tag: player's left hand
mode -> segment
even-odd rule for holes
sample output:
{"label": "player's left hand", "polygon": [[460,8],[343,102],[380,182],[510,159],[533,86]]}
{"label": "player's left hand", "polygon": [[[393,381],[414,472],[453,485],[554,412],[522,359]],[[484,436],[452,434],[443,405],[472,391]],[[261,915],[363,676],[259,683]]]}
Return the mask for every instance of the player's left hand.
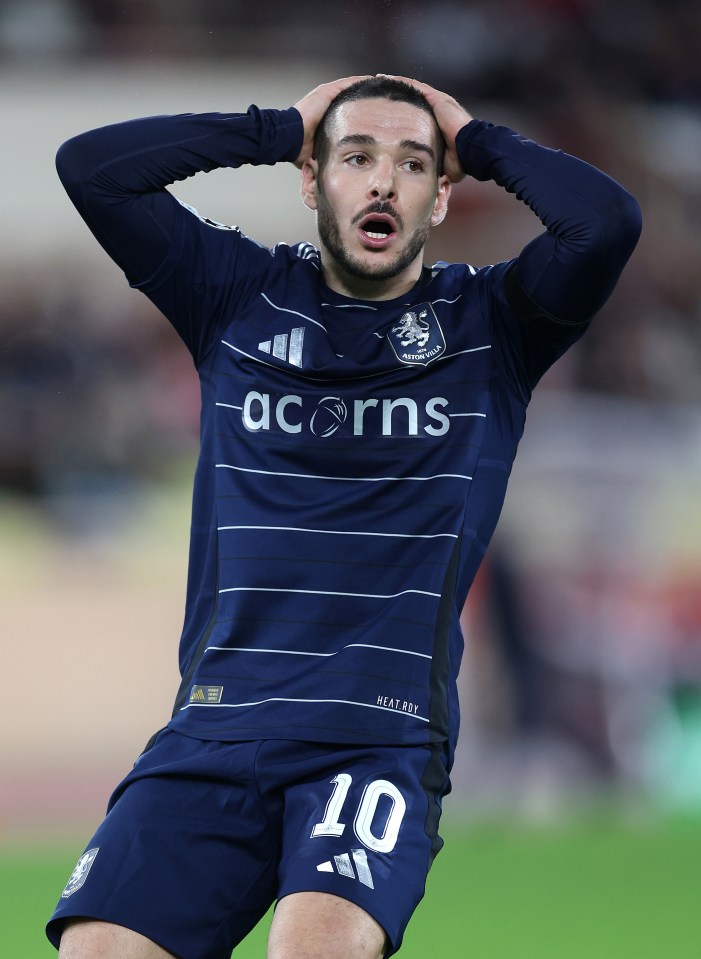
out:
{"label": "player's left hand", "polygon": [[459,131],[474,118],[453,97],[426,84],[411,78],[393,75],[392,78],[406,83],[418,89],[425,97],[432,109],[446,142],[446,152],[444,160],[444,172],[452,182],[457,182],[465,177],[465,173],[460,164],[455,145],[455,140]]}

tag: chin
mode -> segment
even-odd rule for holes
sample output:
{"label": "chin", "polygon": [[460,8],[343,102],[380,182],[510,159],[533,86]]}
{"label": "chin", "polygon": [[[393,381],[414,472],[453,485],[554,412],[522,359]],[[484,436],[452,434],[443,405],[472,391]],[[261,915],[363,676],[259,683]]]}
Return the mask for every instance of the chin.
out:
{"label": "chin", "polygon": [[333,256],[336,262],[350,275],[356,278],[381,281],[394,278],[402,273],[412,265],[417,255],[415,251],[406,248],[390,255],[384,254],[368,254],[365,250],[356,256],[346,250],[340,251]]}

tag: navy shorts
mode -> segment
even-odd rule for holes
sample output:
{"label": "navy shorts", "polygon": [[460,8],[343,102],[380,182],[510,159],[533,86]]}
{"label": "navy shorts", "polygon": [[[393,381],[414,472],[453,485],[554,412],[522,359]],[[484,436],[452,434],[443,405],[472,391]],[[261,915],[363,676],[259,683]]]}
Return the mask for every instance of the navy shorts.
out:
{"label": "navy shorts", "polygon": [[327,892],[356,903],[380,923],[389,939],[388,956],[399,948],[406,925],[423,894],[427,872],[442,843],[437,833],[442,797],[450,787],[441,746],[362,747],[277,740],[231,743],[199,740],[163,729],[112,796],[106,816],[69,879],[46,931],[56,947],[67,918],[86,917],[112,922],[137,931],[183,959],[226,959],[276,900],[300,890]]}

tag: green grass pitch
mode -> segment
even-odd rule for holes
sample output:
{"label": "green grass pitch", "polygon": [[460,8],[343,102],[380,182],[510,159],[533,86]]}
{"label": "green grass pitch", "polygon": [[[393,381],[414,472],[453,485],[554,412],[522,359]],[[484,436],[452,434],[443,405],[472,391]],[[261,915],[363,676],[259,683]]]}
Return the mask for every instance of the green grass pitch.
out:
{"label": "green grass pitch", "polygon": [[[599,820],[538,827],[501,823],[458,828],[454,823],[446,833],[446,845],[429,877],[427,894],[410,925],[401,954],[404,959],[587,959],[701,959],[701,825],[699,821],[628,823],[605,817]],[[43,937],[43,925],[80,852],[78,843],[68,848],[0,847],[0,881],[1,897],[0,955],[25,959],[49,959],[56,954]],[[236,959],[264,958],[267,922],[263,922],[235,952]]]}

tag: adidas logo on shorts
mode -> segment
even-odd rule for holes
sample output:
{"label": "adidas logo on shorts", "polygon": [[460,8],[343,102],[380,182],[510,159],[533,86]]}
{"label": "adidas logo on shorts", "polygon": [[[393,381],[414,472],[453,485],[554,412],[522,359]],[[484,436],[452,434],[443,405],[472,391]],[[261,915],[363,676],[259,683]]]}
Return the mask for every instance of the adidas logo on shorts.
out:
{"label": "adidas logo on shorts", "polygon": [[350,855],[346,853],[334,856],[332,860],[326,861],[316,866],[318,872],[336,872],[340,875],[353,879],[357,879],[363,884],[370,888],[374,888],[373,878],[369,867],[366,852],[362,849],[352,849]]}

